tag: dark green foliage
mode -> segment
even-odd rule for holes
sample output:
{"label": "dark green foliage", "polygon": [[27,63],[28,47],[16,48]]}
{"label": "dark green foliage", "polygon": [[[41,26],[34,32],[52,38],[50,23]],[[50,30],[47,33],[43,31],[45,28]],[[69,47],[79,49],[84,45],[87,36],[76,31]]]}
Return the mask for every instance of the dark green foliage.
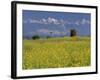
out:
{"label": "dark green foliage", "polygon": [[73,37],[77,35],[77,31],[75,29],[71,29],[70,32],[70,37]]}
{"label": "dark green foliage", "polygon": [[35,40],[37,39],[40,39],[40,36],[39,35],[35,35],[31,38]]}

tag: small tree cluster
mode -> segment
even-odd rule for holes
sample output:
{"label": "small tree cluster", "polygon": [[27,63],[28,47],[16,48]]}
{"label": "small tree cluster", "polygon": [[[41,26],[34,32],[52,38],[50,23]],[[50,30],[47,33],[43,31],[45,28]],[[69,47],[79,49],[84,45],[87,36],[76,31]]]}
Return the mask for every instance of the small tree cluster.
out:
{"label": "small tree cluster", "polygon": [[40,39],[40,36],[39,35],[35,35],[31,38],[35,40],[37,39]]}
{"label": "small tree cluster", "polygon": [[73,37],[77,35],[77,33],[75,29],[71,29],[70,32],[70,37]]}

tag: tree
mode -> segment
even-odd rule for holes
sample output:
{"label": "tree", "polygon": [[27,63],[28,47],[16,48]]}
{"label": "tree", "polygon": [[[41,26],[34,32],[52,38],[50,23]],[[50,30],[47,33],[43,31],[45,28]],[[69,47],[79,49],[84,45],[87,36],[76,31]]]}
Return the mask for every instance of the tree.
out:
{"label": "tree", "polygon": [[36,39],[40,39],[39,35],[35,35],[31,38],[35,40]]}
{"label": "tree", "polygon": [[77,35],[77,33],[75,29],[71,29],[70,32],[70,37],[73,37]]}

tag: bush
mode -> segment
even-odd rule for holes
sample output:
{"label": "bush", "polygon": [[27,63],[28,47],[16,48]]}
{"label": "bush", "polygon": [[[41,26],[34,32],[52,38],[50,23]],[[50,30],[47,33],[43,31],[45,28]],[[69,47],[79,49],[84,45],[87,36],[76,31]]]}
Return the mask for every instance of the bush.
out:
{"label": "bush", "polygon": [[70,32],[70,37],[73,37],[77,35],[77,31],[75,29],[71,29]]}
{"label": "bush", "polygon": [[31,38],[35,40],[36,39],[40,39],[39,35],[35,35]]}

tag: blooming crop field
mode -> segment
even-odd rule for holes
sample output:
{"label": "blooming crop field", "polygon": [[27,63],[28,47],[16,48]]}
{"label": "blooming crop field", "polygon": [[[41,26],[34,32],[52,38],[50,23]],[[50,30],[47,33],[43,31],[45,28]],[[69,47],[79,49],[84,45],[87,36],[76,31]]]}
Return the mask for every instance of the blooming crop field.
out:
{"label": "blooming crop field", "polygon": [[33,69],[50,68],[56,68],[73,67],[79,67],[90,66],[91,55],[90,42],[90,37],[79,37],[75,38],[67,37],[64,37],[60,38],[53,38],[45,39],[29,40],[25,40],[24,38],[23,43],[23,48],[22,67],[24,69]]}

